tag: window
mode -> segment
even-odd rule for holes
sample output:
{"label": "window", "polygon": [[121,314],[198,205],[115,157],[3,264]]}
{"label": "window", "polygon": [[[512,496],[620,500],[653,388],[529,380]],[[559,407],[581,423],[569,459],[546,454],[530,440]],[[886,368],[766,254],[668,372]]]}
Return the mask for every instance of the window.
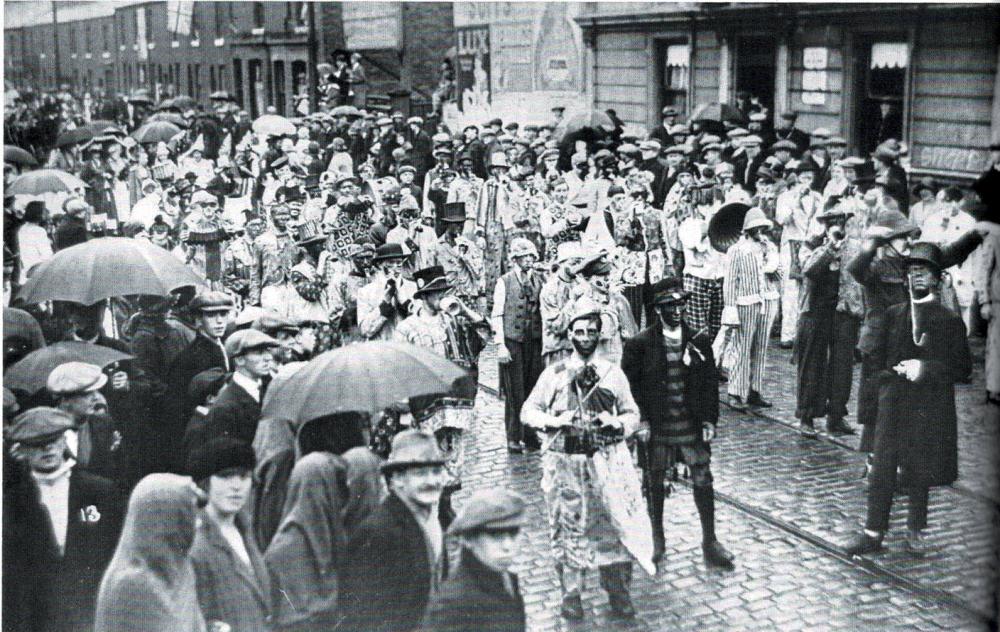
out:
{"label": "window", "polygon": [[70,26],[69,31],[69,42],[70,50],[73,54],[77,52],[77,37],[76,30],[74,26]]}
{"label": "window", "polygon": [[199,6],[204,3],[193,3],[191,10],[191,23],[190,28],[191,38],[194,40],[200,40],[200,26],[198,17],[199,11]]}
{"label": "window", "polygon": [[200,98],[201,94],[200,73],[201,64],[194,64],[194,86],[192,95],[196,100]]}
{"label": "window", "polygon": [[265,19],[265,7],[263,2],[256,1],[258,2],[253,2],[253,23],[255,28],[263,28]]}
{"label": "window", "polygon": [[304,14],[305,4],[302,2],[286,2],[286,29],[291,30],[297,27],[305,26],[306,23]]}
{"label": "window", "polygon": [[218,72],[217,76],[218,80],[218,90],[228,90],[227,69],[226,64],[220,64],[218,67]]}
{"label": "window", "polygon": [[213,93],[217,90],[216,75],[216,68],[213,64],[209,69],[210,73],[210,92]]}
{"label": "window", "polygon": [[660,78],[660,105],[657,109],[668,106],[674,107],[681,112],[685,112],[687,105],[687,95],[690,77],[690,62],[691,50],[689,45],[685,42],[662,42],[658,43],[658,60],[659,68],[657,72]]}
{"label": "window", "polygon": [[92,47],[91,26],[89,23],[85,25],[84,35],[85,37],[85,52],[92,52]]}
{"label": "window", "polygon": [[902,100],[905,88],[906,69],[908,65],[909,57],[908,44],[904,42],[874,42],[871,48],[871,57],[869,79],[867,89],[869,99],[883,99]]}
{"label": "window", "polygon": [[111,51],[110,36],[110,24],[102,24],[102,33],[103,51]]}
{"label": "window", "polygon": [[149,7],[149,9],[143,9],[145,12],[145,37],[147,42],[153,42],[153,34],[154,36],[153,28],[152,7]]}

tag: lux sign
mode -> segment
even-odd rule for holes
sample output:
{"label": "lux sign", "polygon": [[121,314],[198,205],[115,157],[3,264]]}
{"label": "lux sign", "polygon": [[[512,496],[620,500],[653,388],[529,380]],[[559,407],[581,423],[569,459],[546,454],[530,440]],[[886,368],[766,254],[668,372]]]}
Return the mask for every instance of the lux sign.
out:
{"label": "lux sign", "polygon": [[480,29],[465,29],[457,31],[458,41],[458,54],[463,55],[471,55],[477,52],[484,53],[488,53],[490,49],[489,42],[489,28],[482,28]]}

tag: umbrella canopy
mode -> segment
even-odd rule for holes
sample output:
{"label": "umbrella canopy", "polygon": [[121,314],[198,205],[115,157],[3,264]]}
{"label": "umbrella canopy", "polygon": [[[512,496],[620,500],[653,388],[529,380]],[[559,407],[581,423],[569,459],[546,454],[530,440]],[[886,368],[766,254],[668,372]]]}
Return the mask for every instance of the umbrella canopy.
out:
{"label": "umbrella canopy", "polygon": [[329,112],[334,116],[360,116],[360,111],[355,106],[351,105],[342,105],[334,108]]}
{"label": "umbrella canopy", "polygon": [[286,419],[298,423],[342,412],[359,412],[376,413],[396,403],[413,397],[448,393],[455,381],[465,375],[465,371],[445,358],[427,349],[404,343],[374,341],[353,344],[321,354],[297,372],[285,383],[277,387],[265,404],[261,416]]}
{"label": "umbrella canopy", "polygon": [[140,103],[143,104],[151,104],[152,100],[149,95],[147,90],[143,87],[132,92],[127,98],[128,102],[136,104]]}
{"label": "umbrella canopy", "polygon": [[266,114],[255,120],[252,124],[252,129],[254,133],[274,136],[293,135],[296,133],[295,125],[288,119],[280,115]]}
{"label": "umbrella canopy", "polygon": [[711,245],[718,251],[725,253],[739,238],[742,232],[743,221],[750,207],[749,205],[741,202],[732,202],[722,206],[713,216],[709,223],[708,234]]}
{"label": "umbrella canopy", "polygon": [[103,134],[119,134],[124,135],[124,131],[120,129],[120,128],[116,122],[108,120],[95,120],[82,126],[91,131],[94,136],[97,136]]}
{"label": "umbrella canopy", "polygon": [[228,101],[232,100],[232,98],[228,91],[220,90],[212,93],[209,97],[210,100],[219,101]]}
{"label": "umbrella canopy", "polygon": [[745,123],[746,119],[741,111],[735,107],[731,105],[723,103],[710,103],[700,105],[694,112],[691,117],[691,121],[714,121],[720,123],[726,121],[738,124]]}
{"label": "umbrella canopy", "polygon": [[149,143],[168,142],[176,135],[182,133],[181,128],[172,123],[164,121],[153,121],[145,124],[130,135],[140,143]]}
{"label": "umbrella canopy", "polygon": [[181,111],[187,109],[196,107],[197,101],[193,98],[187,95],[181,95],[162,101],[157,108],[161,110],[166,109],[175,109]]}
{"label": "umbrella canopy", "polygon": [[181,114],[168,111],[160,111],[153,114],[146,119],[145,123],[162,122],[170,123],[180,128],[188,128],[188,122]]}
{"label": "umbrella canopy", "polygon": [[602,130],[608,132],[614,131],[615,125],[611,118],[604,112],[597,110],[591,110],[583,112],[579,112],[568,117],[560,125],[563,134],[569,134],[582,129]]}
{"label": "umbrella canopy", "polygon": [[132,358],[132,356],[111,348],[80,341],[63,341],[33,351],[9,368],[4,375],[4,383],[7,388],[33,394],[45,388],[49,374],[57,367],[68,362],[82,362],[99,366],[103,368],[112,363]]}
{"label": "umbrella canopy", "polygon": [[72,192],[89,186],[76,176],[61,170],[53,169],[41,169],[28,172],[16,178],[6,190],[12,194],[24,194],[37,195],[56,192]]}
{"label": "umbrella canopy", "polygon": [[69,301],[87,305],[113,297],[141,294],[163,296],[180,287],[199,286],[205,283],[190,268],[168,251],[145,241],[118,237],[105,237],[92,240],[60,251],[51,259],[39,265],[28,281],[21,289],[18,296],[29,304],[52,300]]}
{"label": "umbrella canopy", "polygon": [[4,145],[4,162],[24,166],[38,166],[37,160],[28,151],[16,146],[8,146]]}
{"label": "umbrella canopy", "polygon": [[94,137],[94,133],[86,127],[79,127],[61,133],[57,138],[56,143],[56,147],[63,147],[90,141]]}

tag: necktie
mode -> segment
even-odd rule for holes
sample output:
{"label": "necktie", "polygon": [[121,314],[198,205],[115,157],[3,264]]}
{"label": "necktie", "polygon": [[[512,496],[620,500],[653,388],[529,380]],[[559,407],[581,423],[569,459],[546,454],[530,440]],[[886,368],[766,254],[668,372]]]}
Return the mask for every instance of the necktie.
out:
{"label": "necktie", "polygon": [[81,466],[85,466],[89,465],[93,448],[90,424],[85,422],[80,427],[78,433],[78,443],[76,459]]}

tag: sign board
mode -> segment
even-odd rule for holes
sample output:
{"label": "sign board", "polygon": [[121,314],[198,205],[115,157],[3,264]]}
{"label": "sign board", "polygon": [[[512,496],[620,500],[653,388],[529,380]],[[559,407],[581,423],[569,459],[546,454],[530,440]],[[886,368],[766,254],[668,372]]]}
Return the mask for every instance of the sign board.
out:
{"label": "sign board", "polygon": [[367,50],[398,49],[402,44],[402,3],[394,2],[347,2],[342,4],[343,25],[346,39],[346,48],[350,50]]}
{"label": "sign board", "polygon": [[488,25],[478,27],[465,27],[456,29],[457,47],[457,61],[456,76],[458,104],[463,112],[474,111],[488,107],[490,95],[490,42]]}
{"label": "sign board", "polygon": [[805,47],[803,50],[803,65],[806,70],[820,70],[828,68],[828,49],[824,47]]}
{"label": "sign board", "polygon": [[802,73],[802,91],[801,98],[804,105],[824,105],[826,101],[826,93],[828,82],[828,49],[824,47],[804,47],[803,52],[803,65],[805,69]]}

